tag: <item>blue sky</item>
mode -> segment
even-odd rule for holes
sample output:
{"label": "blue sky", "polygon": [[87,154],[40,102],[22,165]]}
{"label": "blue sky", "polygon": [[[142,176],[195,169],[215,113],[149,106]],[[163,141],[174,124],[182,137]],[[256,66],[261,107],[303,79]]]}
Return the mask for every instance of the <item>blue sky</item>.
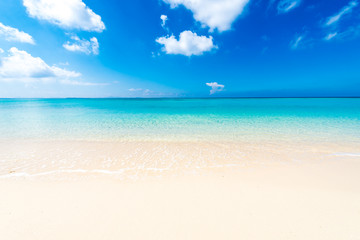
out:
{"label": "blue sky", "polygon": [[109,0],[105,2],[97,0],[1,0],[0,5],[0,97],[254,97],[323,96],[360,96],[360,0],[355,0],[192,0]]}

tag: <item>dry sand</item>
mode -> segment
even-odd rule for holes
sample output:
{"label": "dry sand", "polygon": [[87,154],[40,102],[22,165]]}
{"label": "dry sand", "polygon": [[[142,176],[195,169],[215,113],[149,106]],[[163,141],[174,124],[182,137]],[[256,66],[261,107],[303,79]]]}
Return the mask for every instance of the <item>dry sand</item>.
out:
{"label": "dry sand", "polygon": [[172,174],[150,175],[135,179],[122,179],[99,173],[69,174],[79,177],[70,177],[65,174],[50,178],[49,176],[35,177],[9,177],[0,178],[0,240],[83,240],[170,239],[222,239],[263,240],[267,239],[282,240],[301,239],[332,240],[360,240],[360,156],[343,155],[343,156],[325,160],[297,161],[275,161],[268,164],[250,164],[216,168],[204,167],[192,173],[176,175]]}

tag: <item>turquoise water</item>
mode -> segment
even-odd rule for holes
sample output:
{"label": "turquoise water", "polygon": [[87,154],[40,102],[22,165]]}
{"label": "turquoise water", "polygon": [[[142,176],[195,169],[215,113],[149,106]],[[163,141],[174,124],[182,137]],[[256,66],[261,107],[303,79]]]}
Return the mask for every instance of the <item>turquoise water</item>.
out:
{"label": "turquoise water", "polygon": [[266,140],[287,140],[298,139],[306,141],[360,141],[360,98],[355,98],[285,98],[281,99],[0,99],[0,139],[74,139],[99,140],[104,139],[119,140],[140,139],[151,140],[155,139],[166,140],[243,140],[247,141]]}

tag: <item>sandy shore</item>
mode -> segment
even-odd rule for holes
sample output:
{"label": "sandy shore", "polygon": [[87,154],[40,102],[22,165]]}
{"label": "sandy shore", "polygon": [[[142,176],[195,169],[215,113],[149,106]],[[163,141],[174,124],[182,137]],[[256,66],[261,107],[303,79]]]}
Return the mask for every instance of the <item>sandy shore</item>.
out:
{"label": "sandy shore", "polygon": [[259,165],[251,165],[234,168],[204,169],[194,175],[147,177],[135,180],[121,180],[100,174],[90,177],[64,180],[32,177],[0,179],[0,238],[6,240],[38,240],[119,239],[253,239],[287,239],[360,240],[360,159],[354,155],[329,161],[312,161],[297,163],[293,162],[277,164]]}
{"label": "sandy shore", "polygon": [[203,170],[215,171],[223,169],[238,169],[253,167],[273,166],[287,164],[304,164],[324,161],[324,163],[349,159],[360,159],[360,142],[343,142],[339,141],[327,142],[295,141],[291,139],[283,141],[277,139],[253,142],[249,141],[167,141],[108,141],[60,140],[19,139],[15,140],[0,140],[0,179],[24,177],[39,177],[59,179],[60,177],[77,179],[77,175],[106,175],[123,180],[130,179],[137,179],[149,176],[163,176],[167,177],[198,174]]}

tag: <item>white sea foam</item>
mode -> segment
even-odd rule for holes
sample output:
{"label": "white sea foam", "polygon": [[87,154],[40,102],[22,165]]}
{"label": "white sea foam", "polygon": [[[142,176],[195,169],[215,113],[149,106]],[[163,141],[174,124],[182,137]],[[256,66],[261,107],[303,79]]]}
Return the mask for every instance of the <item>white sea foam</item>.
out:
{"label": "white sea foam", "polygon": [[352,157],[360,157],[360,153],[335,153],[331,155],[337,156]]}
{"label": "white sea foam", "polygon": [[26,172],[15,172],[3,175],[0,176],[0,179],[9,178],[23,177],[25,178],[46,176],[60,174],[97,174],[116,175],[120,175],[127,171],[137,170],[141,170],[157,172],[162,172],[170,169],[166,168],[124,168],[122,169],[116,170],[114,171],[102,169],[91,169],[93,170],[78,169],[56,170],[37,173],[35,173],[31,174]]}
{"label": "white sea foam", "polygon": [[[18,172],[14,172],[6,174],[0,176],[0,179],[13,178],[30,178],[47,176],[59,174],[94,174],[115,175],[119,175],[123,174],[127,171],[137,171],[142,170],[140,171],[158,172],[163,173],[161,172],[172,170],[169,168],[156,168],[152,167],[148,168],[140,167],[136,167],[138,168],[125,168],[117,170],[111,171],[112,170],[98,169],[93,169],[89,170],[83,169],[62,169],[36,173]],[[212,165],[205,167],[201,167],[199,166],[194,168],[197,168],[195,169],[214,168],[235,167],[240,166],[237,164],[220,164],[216,165]]]}

